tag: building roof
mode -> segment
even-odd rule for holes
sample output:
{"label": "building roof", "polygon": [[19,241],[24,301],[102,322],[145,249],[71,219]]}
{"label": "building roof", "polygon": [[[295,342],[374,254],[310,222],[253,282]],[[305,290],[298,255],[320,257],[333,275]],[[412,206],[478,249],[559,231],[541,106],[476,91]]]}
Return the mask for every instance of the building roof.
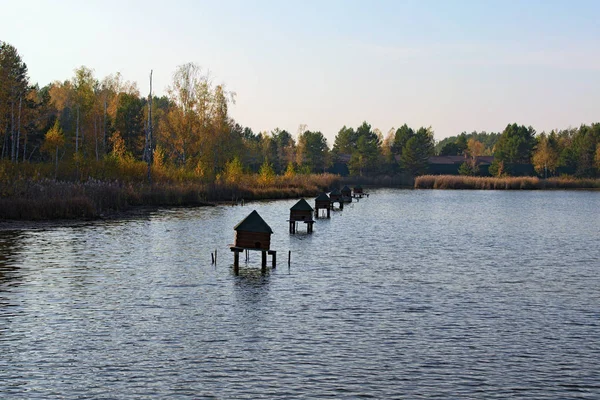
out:
{"label": "building roof", "polygon": [[305,199],[300,199],[295,205],[291,207],[291,210],[294,211],[313,211],[313,209]]}
{"label": "building roof", "polygon": [[354,188],[357,189],[362,189],[362,186],[360,185],[355,185]]}
{"label": "building roof", "polygon": [[330,192],[330,196],[333,195],[339,195],[337,196],[341,195],[341,193],[339,189],[335,188]]}
{"label": "building roof", "polygon": [[[461,164],[467,161],[469,159],[463,155],[455,155],[451,156],[431,156],[428,160],[430,164],[447,164],[445,165]],[[487,165],[493,163],[495,157],[491,156],[478,156],[474,158],[477,165]]]}
{"label": "building roof", "polygon": [[346,191],[351,191],[351,190],[346,184],[342,189],[341,191],[343,192]]}
{"label": "building roof", "polygon": [[455,155],[453,156],[431,156],[428,160],[430,164],[446,164],[450,165],[455,164],[461,164],[466,161],[466,157],[461,155],[462,156]]}
{"label": "building roof", "polygon": [[269,225],[265,222],[255,209],[243,220],[234,227],[234,230],[239,231],[253,232],[264,233],[268,233],[272,234],[273,232]]}
{"label": "building roof", "polygon": [[330,199],[328,195],[324,192],[320,194],[319,195],[315,200],[318,201],[330,201]]}
{"label": "building roof", "polygon": [[351,154],[347,154],[341,153],[343,154],[338,154],[337,159],[338,162],[346,164],[349,162],[352,156]]}

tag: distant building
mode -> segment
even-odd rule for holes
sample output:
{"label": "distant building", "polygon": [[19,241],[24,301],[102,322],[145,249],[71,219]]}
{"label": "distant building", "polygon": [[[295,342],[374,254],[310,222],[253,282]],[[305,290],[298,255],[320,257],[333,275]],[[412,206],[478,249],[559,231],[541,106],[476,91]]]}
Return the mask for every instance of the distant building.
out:
{"label": "distant building", "polygon": [[[460,166],[469,160],[469,158],[465,156],[431,156],[428,160],[429,162],[428,173],[435,175],[446,175],[444,174],[458,175]],[[475,158],[475,162],[480,168],[481,175],[488,175],[489,166],[494,162],[494,156],[479,156]]]}

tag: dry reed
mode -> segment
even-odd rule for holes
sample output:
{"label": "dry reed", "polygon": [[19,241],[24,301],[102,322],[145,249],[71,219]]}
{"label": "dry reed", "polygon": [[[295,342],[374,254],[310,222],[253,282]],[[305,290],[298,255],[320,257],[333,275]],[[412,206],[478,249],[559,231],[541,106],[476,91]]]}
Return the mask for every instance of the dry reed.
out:
{"label": "dry reed", "polygon": [[600,188],[600,179],[581,179],[569,177],[560,177],[545,179],[540,179],[536,177],[480,177],[448,175],[424,175],[416,178],[414,187],[420,189],[458,189],[491,190],[526,190],[549,189],[596,189]]}

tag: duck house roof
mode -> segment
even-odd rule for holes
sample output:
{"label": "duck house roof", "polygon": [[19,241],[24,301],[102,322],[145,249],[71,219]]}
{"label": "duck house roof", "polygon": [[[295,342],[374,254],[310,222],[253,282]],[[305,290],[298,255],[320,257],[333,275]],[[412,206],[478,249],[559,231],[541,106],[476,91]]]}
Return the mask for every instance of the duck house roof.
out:
{"label": "duck house roof", "polygon": [[313,211],[313,209],[305,199],[300,199],[295,205],[291,207],[291,210],[294,211]]}
{"label": "duck house roof", "polygon": [[351,191],[351,190],[347,185],[343,187],[342,190],[343,191]]}
{"label": "duck house roof", "polygon": [[339,189],[335,188],[330,192],[330,195],[341,195],[341,193]]}
{"label": "duck house roof", "polygon": [[235,226],[234,230],[238,231],[255,232],[264,233],[268,233],[272,234],[273,232],[269,225],[265,222],[255,209],[244,219]]}
{"label": "duck house roof", "polygon": [[318,201],[330,201],[330,200],[329,196],[325,193],[324,192],[320,194],[319,195],[315,200]]}

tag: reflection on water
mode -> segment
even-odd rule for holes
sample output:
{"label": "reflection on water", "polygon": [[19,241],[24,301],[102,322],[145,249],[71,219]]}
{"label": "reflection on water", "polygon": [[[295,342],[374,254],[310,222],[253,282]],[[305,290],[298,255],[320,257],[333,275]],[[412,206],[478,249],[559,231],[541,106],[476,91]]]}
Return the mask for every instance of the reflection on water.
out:
{"label": "reflection on water", "polygon": [[[332,214],[331,220],[318,220],[313,235],[289,235],[286,219],[295,200],[253,203],[245,207],[221,207],[163,210],[130,219],[0,233],[0,393],[7,398],[259,398],[327,397],[420,398],[599,398],[600,366],[600,277],[597,270],[600,257],[600,195],[596,192],[487,192],[374,190],[373,195]],[[233,275],[233,255],[226,246],[233,241],[233,226],[255,208],[273,229],[272,248],[278,251],[278,267],[261,274],[259,253],[251,253],[248,266],[240,256],[240,275]],[[218,249],[217,266],[211,264],[211,253]],[[287,250],[292,250],[291,267],[287,267]]]}

